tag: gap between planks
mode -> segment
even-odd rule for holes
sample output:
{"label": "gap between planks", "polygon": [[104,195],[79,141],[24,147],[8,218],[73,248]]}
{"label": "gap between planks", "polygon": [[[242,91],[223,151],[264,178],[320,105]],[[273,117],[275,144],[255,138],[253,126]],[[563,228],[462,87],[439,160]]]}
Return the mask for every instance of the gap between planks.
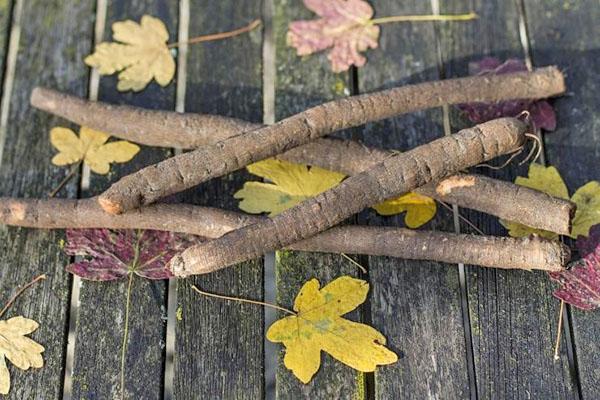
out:
{"label": "gap between planks", "polygon": [[[178,33],[177,42],[182,44],[177,49],[176,97],[175,111],[181,113],[185,112],[187,73],[188,46],[190,19],[190,0],[179,0]],[[171,400],[173,397],[174,373],[174,359],[176,339],[176,314],[178,305],[177,286],[177,278],[169,279],[167,290],[167,316],[166,339],[164,374],[164,391],[163,396],[164,400]],[[175,155],[181,154],[183,150],[177,149],[171,149]]]}
{"label": "gap between planks", "polygon": [[[465,268],[464,262],[457,265],[458,269],[462,323],[464,332],[467,367],[467,373],[471,399],[477,399],[478,394],[472,336],[469,308]],[[442,49],[440,31],[437,25],[434,25],[434,32],[436,43],[438,69],[440,75],[440,79],[446,79],[446,74],[444,64],[444,59]],[[449,107],[446,105],[442,107],[444,136],[448,136],[452,134]],[[453,204],[452,209],[454,229],[455,233],[461,233],[458,206]],[[440,15],[440,4],[439,0],[431,0],[432,15]]]}
{"label": "gap between planks", "polygon": [[[78,276],[72,274],[71,294],[69,310],[66,356],[63,383],[63,400],[70,400],[72,396],[72,378],[76,341],[76,329],[79,318],[79,303],[81,280]],[[102,41],[105,29],[107,10],[107,0],[96,0],[96,10],[93,41],[92,48]],[[88,99],[96,102],[98,95],[100,76],[96,69],[91,69],[88,84]],[[90,183],[90,169],[87,165],[83,164],[80,168],[80,177],[78,185],[78,197],[81,197],[81,193],[85,190],[89,189]]]}
{"label": "gap between planks", "polygon": [[[577,396],[581,399],[583,397],[580,377],[575,355],[576,349],[573,337],[573,328],[571,320],[571,306],[566,303],[566,307],[562,308],[563,314],[563,323],[564,345],[567,352],[567,358],[571,377],[572,377]],[[531,43],[524,0],[514,0],[518,11],[519,23],[519,36],[526,65],[529,70],[533,70],[534,64],[531,48]],[[540,139],[542,149],[540,153],[539,161],[543,166],[547,165],[547,161],[545,151],[545,135],[540,131],[536,133]]]}

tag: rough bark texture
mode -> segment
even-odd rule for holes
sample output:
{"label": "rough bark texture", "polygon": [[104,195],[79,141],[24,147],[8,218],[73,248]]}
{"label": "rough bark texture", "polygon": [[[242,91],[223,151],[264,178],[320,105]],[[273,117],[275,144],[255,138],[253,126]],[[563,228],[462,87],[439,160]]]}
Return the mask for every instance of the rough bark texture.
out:
{"label": "rough bark texture", "polygon": [[[192,149],[211,144],[265,126],[233,118],[214,115],[151,110],[125,105],[116,105],[99,102],[93,102],[43,87],[37,87],[32,91],[30,102],[36,108],[59,116],[80,125],[97,129],[128,140],[152,146]],[[444,105],[480,101],[497,101],[519,98],[548,98],[565,92],[564,77],[556,67],[545,67],[532,72],[497,76],[472,77],[413,85],[351,98],[352,105],[341,114],[335,110],[349,100],[334,105],[330,103],[325,104],[293,118],[300,120],[305,117],[320,118],[318,112],[336,113],[347,118],[346,127],[417,110]],[[376,109],[371,101],[380,101],[381,108]],[[339,121],[327,121],[334,125]],[[331,127],[330,131],[341,129]],[[359,118],[358,123],[352,118]]]}
{"label": "rough bark texture", "polygon": [[257,257],[269,251],[281,248],[329,228],[367,207],[435,180],[439,180],[460,170],[514,150],[523,145],[526,126],[516,119],[502,118],[478,125],[473,128],[463,130],[454,135],[437,140],[404,153],[396,155],[357,175],[350,177],[337,186],[270,219],[230,233],[217,240],[192,247],[171,261],[170,266],[174,273],[179,276],[211,272],[240,261]]}
{"label": "rough bark texture", "polygon": [[[122,138],[153,146],[174,147],[196,146],[214,143],[238,133],[263,126],[235,119],[213,115],[193,114],[181,114],[164,111],[155,111],[126,106],[115,106],[108,104],[91,102],[48,89],[37,88],[33,91],[31,102],[36,107],[96,129],[117,128],[115,119],[123,117],[125,122],[116,135]],[[528,226],[567,235],[570,231],[572,217],[575,211],[575,205],[567,200],[555,198],[541,192],[521,187],[509,182],[495,180],[480,175],[460,180],[450,177],[448,183],[440,182],[438,187],[452,189],[436,191],[436,184],[432,183],[414,191],[441,201],[476,210],[508,220],[518,221]],[[355,175],[391,156],[395,152],[365,146],[357,141],[325,138],[297,147],[276,157],[289,162],[312,165],[350,175]],[[215,128],[212,136],[208,136],[206,130]],[[165,120],[170,121],[174,120],[180,123],[160,123]],[[140,116],[149,115],[147,120]],[[467,185],[452,184],[461,182]],[[167,129],[172,129],[167,136]]]}
{"label": "rough bark texture", "polygon": [[492,101],[509,96],[520,98],[537,98],[548,94],[546,85],[551,84],[556,94],[564,93],[565,88],[561,73],[554,67],[540,69],[540,75],[532,82],[528,79],[531,73],[523,73],[493,76],[462,78],[451,80],[430,82],[402,87],[333,101],[317,106],[268,126],[218,142],[172,158],[141,170],[134,174],[123,178],[99,197],[99,202],[107,212],[115,214],[152,203],[167,195],[179,192],[212,178],[222,176],[252,163],[281,153],[336,131],[400,114],[448,104],[455,104],[467,101]]}
{"label": "rough bark texture", "polygon": [[[316,252],[361,254],[387,256],[409,259],[430,260],[452,263],[465,263],[504,269],[537,269],[553,271],[562,270],[570,258],[569,248],[559,242],[533,238],[518,239],[502,237],[465,235],[390,227],[343,226],[333,228],[317,235],[286,247],[285,249]],[[51,229],[72,228],[151,229],[193,234],[208,238],[217,238],[231,231],[262,221],[268,221],[267,217],[246,215],[241,213],[213,208],[181,204],[155,204],[123,215],[110,215],[104,212],[93,198],[81,200],[61,199],[49,199],[45,200],[0,198],[0,223],[16,226]]]}

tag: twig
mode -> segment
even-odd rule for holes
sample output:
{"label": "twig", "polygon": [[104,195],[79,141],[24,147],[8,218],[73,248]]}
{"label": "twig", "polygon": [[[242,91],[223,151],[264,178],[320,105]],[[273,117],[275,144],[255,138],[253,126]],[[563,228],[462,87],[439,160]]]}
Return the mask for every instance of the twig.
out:
{"label": "twig", "polygon": [[410,191],[431,181],[439,180],[458,171],[510,152],[522,145],[525,140],[526,125],[514,118],[501,118],[478,125],[389,158],[362,173],[348,178],[338,185],[279,214],[272,218],[229,233],[218,239],[190,247],[169,262],[173,274],[182,276],[211,272],[239,262],[258,257],[265,253],[313,236],[339,223],[348,217],[361,211],[365,208]]}
{"label": "twig", "polygon": [[[494,101],[499,97],[511,96],[521,98],[538,98],[540,86],[526,86],[521,84],[529,79],[531,72],[494,76],[461,78],[413,85],[341,99],[317,106],[285,119],[274,125],[265,127],[240,135],[179,155],[143,169],[120,180],[99,196],[100,203],[107,212],[116,214],[150,204],[165,196],[179,192],[211,179],[230,173],[249,164],[281,153],[339,130],[405,113],[443,105],[461,103],[467,101]],[[560,94],[564,89],[564,81],[556,88]],[[546,72],[554,75],[552,67]]]}
{"label": "twig", "polygon": [[260,26],[263,22],[259,19],[256,19],[246,26],[231,31],[219,33],[204,35],[193,38],[188,40],[184,42],[171,43],[166,47],[172,48],[180,46],[183,44],[193,44],[203,42],[211,41],[220,40],[236,36],[244,33],[249,32]]}
{"label": "twig", "polygon": [[0,312],[0,318],[5,314],[10,307],[23,292],[36,283],[41,280],[45,280],[47,275],[43,274],[36,277],[31,281],[25,285],[19,290],[13,296],[6,304],[2,310]]}
{"label": "twig", "polygon": [[297,315],[297,313],[293,311],[283,307],[276,305],[260,301],[253,300],[241,298],[215,294],[203,291],[194,285],[191,285],[191,288],[195,291],[205,296],[227,300],[252,304],[259,305],[272,308],[293,315]]}
{"label": "twig", "polygon": [[[420,259],[451,263],[461,263],[499,268],[538,269],[553,271],[561,271],[569,258],[569,248],[560,243],[536,238],[508,238],[425,231],[391,227],[345,226],[331,229],[304,241],[287,246],[292,250],[333,253],[378,255],[411,259]],[[0,223],[27,227],[52,229],[71,228],[152,229],[192,234],[209,238],[217,238],[233,230],[261,221],[266,221],[267,217],[246,215],[241,213],[185,204],[161,204],[145,207],[135,212],[114,216],[104,213],[94,199],[79,200],[67,199],[47,199],[43,200],[0,198]]]}

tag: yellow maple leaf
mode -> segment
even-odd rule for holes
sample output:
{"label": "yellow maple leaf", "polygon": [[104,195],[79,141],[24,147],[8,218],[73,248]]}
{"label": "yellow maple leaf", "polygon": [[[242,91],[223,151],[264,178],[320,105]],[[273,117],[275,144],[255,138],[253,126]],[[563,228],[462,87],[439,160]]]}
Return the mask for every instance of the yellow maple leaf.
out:
{"label": "yellow maple leaf", "polygon": [[[268,159],[249,165],[247,168],[250,173],[272,181],[274,183],[246,182],[242,188],[234,194],[234,198],[242,200],[239,205],[240,209],[249,213],[259,213],[268,212],[270,217],[276,215],[287,209],[292,207],[305,200],[315,196],[339,184],[346,176],[342,174],[317,167],[311,167],[275,159]],[[406,211],[405,221],[408,227],[414,228],[418,227],[429,221],[435,215],[436,205],[433,199],[413,193],[408,193],[375,206],[375,210],[382,215],[389,215],[398,214]]]}
{"label": "yellow maple leaf", "polygon": [[6,358],[19,369],[27,370],[31,367],[40,369],[43,365],[43,359],[41,355],[45,348],[31,339],[25,336],[35,331],[39,326],[36,321],[19,316],[0,321],[0,394],[8,394],[10,389],[10,375],[6,363]]}
{"label": "yellow maple leaf", "polygon": [[51,144],[60,152],[51,159],[53,164],[59,166],[67,165],[82,161],[89,166],[92,171],[98,174],[108,174],[111,162],[122,163],[131,160],[140,150],[139,146],[125,141],[118,141],[106,143],[110,136],[105,133],[84,127],[81,128],[79,138],[72,130],[62,127],[56,127],[51,130],[50,135]]}
{"label": "yellow maple leaf", "polygon": [[[580,235],[587,236],[591,227],[596,224],[600,223],[600,184],[596,181],[590,181],[576,191],[570,199],[577,205],[576,213],[572,223],[572,227],[570,236],[576,238]],[[515,181],[516,184],[538,190],[556,197],[564,199],[569,199],[569,194],[566,185],[557,169],[553,166],[545,167],[539,164],[533,163],[529,167],[528,177],[517,177]],[[509,235],[515,237],[522,237],[534,234],[550,239],[554,239],[558,237],[557,233],[532,228],[515,222],[504,220],[500,220],[501,224],[509,230]]]}
{"label": "yellow maple leaf", "polygon": [[117,90],[122,91],[132,90],[137,91],[143,90],[153,78],[162,86],[166,86],[173,78],[175,71],[175,63],[167,44],[170,35],[165,25],[161,20],[148,15],[143,15],[140,24],[130,20],[116,22],[112,24],[113,39],[122,43],[115,43],[103,42],[96,46],[94,53],[85,58],[85,63],[90,66],[98,68],[101,74],[109,75],[119,71]]}
{"label": "yellow maple leaf", "polygon": [[415,193],[410,192],[393,199],[388,200],[373,207],[380,215],[393,215],[406,212],[405,219],[405,224],[410,228],[416,228],[428,222],[435,216],[437,209],[436,202],[431,198]]}
{"label": "yellow maple leaf", "polygon": [[365,301],[370,286],[366,281],[346,276],[342,276],[320,289],[319,280],[313,279],[305,283],[295,299],[294,308],[296,315],[283,318],[272,324],[267,332],[268,340],[283,344],[286,348],[284,363],[302,383],[308,383],[320,367],[320,352],[325,351],[341,362],[359,371],[372,373],[378,365],[392,364],[398,360],[397,355],[386,347],[386,339],[382,334],[372,327],[342,318],[344,314],[350,312]]}

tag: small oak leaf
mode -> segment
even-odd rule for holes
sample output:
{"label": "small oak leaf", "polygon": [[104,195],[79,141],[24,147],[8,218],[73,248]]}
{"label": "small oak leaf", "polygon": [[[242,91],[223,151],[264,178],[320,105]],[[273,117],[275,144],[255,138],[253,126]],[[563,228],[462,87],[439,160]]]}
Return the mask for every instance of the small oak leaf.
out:
{"label": "small oak leaf", "polygon": [[125,141],[118,141],[106,143],[110,136],[106,133],[90,129],[91,128],[81,127],[79,137],[70,129],[62,127],[54,127],[50,133],[50,138],[51,144],[60,152],[53,157],[52,161],[53,165],[62,166],[75,163],[82,160],[94,173],[106,175],[110,169],[110,163],[123,163],[132,159],[140,150],[139,146]]}
{"label": "small oak leaf", "polygon": [[175,63],[167,44],[169,33],[164,23],[160,20],[145,14],[141,19],[140,24],[130,20],[116,22],[112,24],[113,39],[121,43],[103,42],[96,46],[95,52],[84,59],[86,64],[99,69],[100,74],[109,75],[119,71],[117,90],[122,91],[132,90],[141,92],[153,78],[163,87],[169,84],[175,74]]}
{"label": "small oak leaf", "polygon": [[[501,117],[517,117],[524,111],[528,111],[532,125],[536,128],[552,131],[556,129],[556,116],[553,107],[545,100],[531,100],[518,99],[514,100],[491,103],[471,103],[459,105],[458,108],[463,111],[470,121],[477,124]],[[487,57],[481,60],[469,63],[469,71],[470,75],[498,75],[510,73],[523,72],[528,70],[524,62],[516,59],[509,59],[503,63],[499,59],[492,57]]]}
{"label": "small oak leaf", "polygon": [[[246,182],[242,188],[234,194],[234,198],[241,199],[239,208],[248,213],[266,213],[270,216],[275,216],[283,211],[338,185],[346,176],[342,174],[317,167],[311,167],[275,159],[268,159],[249,165],[247,168],[250,173],[272,181],[272,183],[252,182]],[[408,193],[375,206],[374,208],[380,215],[392,215],[406,212],[405,221],[407,226],[414,228],[418,227],[429,221],[435,215],[436,205],[433,199],[413,193]]]}
{"label": "small oak leaf", "polygon": [[36,330],[39,325],[36,321],[19,316],[0,321],[0,394],[8,394],[10,390],[10,378],[9,371],[6,364],[6,358],[16,367],[23,370],[27,370],[31,367],[40,369],[43,365],[43,359],[41,354],[44,350],[44,347],[26,336]]}
{"label": "small oak leaf", "polygon": [[552,294],[556,297],[578,308],[585,310],[591,310],[600,307],[600,225],[595,225],[589,231],[589,237],[579,236],[576,242],[577,247],[583,258],[572,263],[569,269],[562,271],[549,273],[550,277],[562,285]]}
{"label": "small oak leaf", "polygon": [[66,229],[67,243],[64,250],[68,255],[85,257],[84,259],[67,266],[65,270],[87,280],[104,281],[122,279],[132,273],[144,278],[155,280],[167,279],[173,276],[170,270],[165,267],[168,261],[178,253],[201,239],[190,235],[177,234],[170,232],[150,230],[123,230],[95,229]]}
{"label": "small oak leaf", "polygon": [[[600,184],[595,181],[591,181],[578,189],[570,199],[573,202],[577,205],[576,213],[572,223],[572,227],[570,236],[576,238],[579,236],[587,236],[591,226],[600,223]],[[517,177],[515,181],[516,184],[538,190],[556,197],[564,199],[569,199],[569,195],[568,190],[564,182],[557,169],[553,166],[545,167],[539,164],[534,163],[530,165],[528,177]],[[501,224],[509,230],[509,235],[515,237],[522,237],[534,234],[550,239],[554,239],[559,236],[555,233],[531,228],[516,222],[504,220],[500,220]]]}
{"label": "small oak leaf", "polygon": [[314,20],[295,21],[290,23],[287,38],[288,44],[296,49],[298,56],[307,55],[330,48],[329,58],[333,72],[340,72],[348,70],[351,65],[359,67],[366,63],[366,58],[360,54],[370,48],[374,49],[378,47],[378,40],[381,28],[371,22],[374,12],[372,7],[366,1],[360,0],[304,0],[305,6],[322,18]]}
{"label": "small oak leaf", "polygon": [[372,373],[378,365],[392,364],[398,360],[397,355],[386,347],[386,339],[382,334],[370,326],[345,319],[343,315],[353,310],[365,301],[369,288],[366,281],[342,275],[321,289],[318,280],[313,279],[305,283],[296,297],[294,305],[295,315],[283,318],[272,324],[267,332],[268,340],[283,344],[286,348],[284,363],[302,383],[308,383],[320,367],[321,351],[325,351],[339,361],[359,371]]}

